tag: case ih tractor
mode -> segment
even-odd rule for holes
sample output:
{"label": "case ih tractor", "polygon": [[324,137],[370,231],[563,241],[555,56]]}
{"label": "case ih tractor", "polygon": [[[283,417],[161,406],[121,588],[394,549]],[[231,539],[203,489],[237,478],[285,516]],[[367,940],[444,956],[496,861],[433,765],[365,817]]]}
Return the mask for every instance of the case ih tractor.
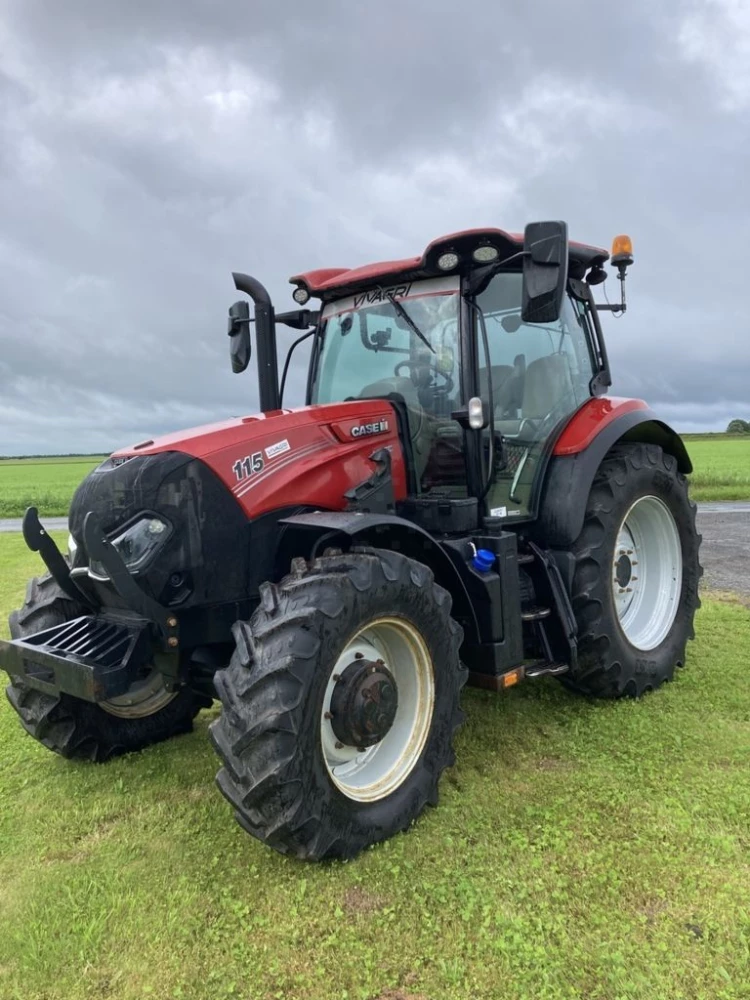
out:
{"label": "case ih tractor", "polygon": [[[81,484],[70,507],[68,555],[61,554],[31,507],[24,520],[25,541],[44,561],[49,573],[31,582],[24,606],[10,617],[12,640],[0,643],[0,664],[10,677],[7,694],[28,733],[62,756],[102,761],[190,730],[196,714],[218,697],[223,708],[210,733],[222,763],[217,782],[246,831],[279,851],[310,859],[348,856],[409,826],[437,796],[440,774],[454,762],[453,736],[463,717],[458,700],[465,682],[499,692],[522,681],[554,675],[572,692],[607,698],[637,697],[669,680],[683,662],[698,602],[699,542],[685,476],[692,468],[682,439],[640,400],[609,397],[610,373],[599,317],[602,308],[624,311],[624,279],[633,254],[627,237],[616,238],[612,258],[622,285],[618,306],[597,306],[591,289],[605,279],[606,251],[568,241],[565,223],[531,223],[521,237],[494,228],[462,232],[433,241],[420,256],[353,269],[320,269],[291,278],[297,310],[276,316],[267,292],[255,278],[235,273],[235,286],[250,297],[230,308],[229,331],[233,370],[246,369],[256,341],[261,413],[136,444],[109,457]],[[290,352],[307,336],[313,340],[304,408],[281,408]],[[275,324],[305,331],[290,349],[279,388]]]}

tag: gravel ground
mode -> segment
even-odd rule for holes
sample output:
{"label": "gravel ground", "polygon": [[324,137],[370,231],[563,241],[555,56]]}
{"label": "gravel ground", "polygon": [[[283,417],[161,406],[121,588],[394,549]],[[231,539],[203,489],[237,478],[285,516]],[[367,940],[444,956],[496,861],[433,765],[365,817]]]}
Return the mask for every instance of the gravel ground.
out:
{"label": "gravel ground", "polygon": [[704,567],[704,587],[715,590],[728,591],[750,595],[750,504],[727,504],[699,504],[697,526],[703,537],[701,548],[701,561]]}
{"label": "gravel ground", "polygon": [[[750,503],[736,502],[698,504],[698,529],[703,535],[701,558],[705,570],[704,586],[714,590],[733,591],[750,596]],[[67,528],[67,518],[52,518],[44,520],[48,530],[63,530]],[[21,527],[20,519],[0,520],[0,531],[19,531]]]}

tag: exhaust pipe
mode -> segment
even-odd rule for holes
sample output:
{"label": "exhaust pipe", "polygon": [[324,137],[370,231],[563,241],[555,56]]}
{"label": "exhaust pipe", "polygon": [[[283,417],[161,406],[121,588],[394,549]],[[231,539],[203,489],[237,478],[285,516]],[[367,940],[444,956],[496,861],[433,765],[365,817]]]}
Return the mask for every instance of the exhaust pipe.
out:
{"label": "exhaust pipe", "polygon": [[264,413],[280,409],[280,397],[278,377],[278,366],[275,333],[275,317],[274,310],[269,294],[263,285],[252,276],[238,272],[233,272],[235,287],[249,296],[254,302],[254,310],[257,353],[257,366],[260,408]]}

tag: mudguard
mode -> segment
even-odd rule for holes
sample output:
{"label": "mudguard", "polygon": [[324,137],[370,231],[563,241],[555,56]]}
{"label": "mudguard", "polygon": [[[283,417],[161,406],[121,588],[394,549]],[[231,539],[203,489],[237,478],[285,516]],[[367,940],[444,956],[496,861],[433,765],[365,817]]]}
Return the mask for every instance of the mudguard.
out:
{"label": "mudguard", "polygon": [[596,473],[604,457],[615,444],[630,441],[656,444],[676,458],[680,472],[687,474],[692,471],[692,464],[684,444],[679,435],[669,425],[658,419],[646,403],[640,400],[611,397],[600,397],[586,402],[575,414],[559,436],[547,468],[542,490],[538,519],[533,530],[534,537],[547,547],[566,549],[573,543],[582,530],[588,496]]}
{"label": "mudguard", "polygon": [[306,553],[309,558],[319,555],[328,546],[335,546],[343,535],[353,543],[394,550],[426,564],[432,569],[437,583],[451,594],[453,602],[452,614],[463,626],[466,640],[473,644],[479,642],[479,633],[476,615],[465,586],[451,559],[435,539],[418,525],[396,515],[348,512],[314,512],[288,517],[279,522],[282,529],[276,565],[288,567],[292,557]]}

